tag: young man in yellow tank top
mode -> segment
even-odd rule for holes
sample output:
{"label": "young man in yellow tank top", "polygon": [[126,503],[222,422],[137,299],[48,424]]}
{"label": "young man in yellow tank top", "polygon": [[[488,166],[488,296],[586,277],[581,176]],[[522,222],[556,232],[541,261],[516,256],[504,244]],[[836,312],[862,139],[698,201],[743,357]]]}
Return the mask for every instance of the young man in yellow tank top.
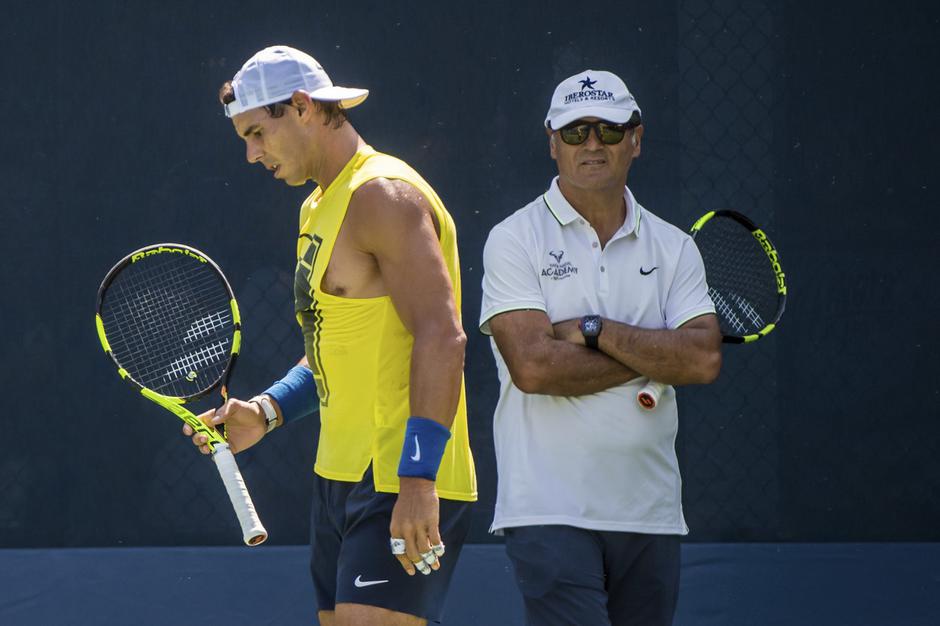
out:
{"label": "young man in yellow tank top", "polygon": [[[260,164],[289,185],[298,186],[314,180],[318,186],[301,207],[295,280],[295,310],[303,331],[306,356],[285,377],[251,400],[230,399],[222,409],[201,416],[212,425],[224,424],[234,452],[251,447],[275,427],[319,410],[321,423],[311,521],[312,550],[311,567],[322,626],[417,625],[440,620],[444,597],[470,523],[469,503],[476,500],[476,480],[468,439],[463,374],[465,337],[460,320],[460,279],[454,222],[433,190],[409,165],[370,148],[346,119],[346,110],[363,102],[369,91],[334,86],[320,65],[309,55],[285,46],[274,46],[254,55],[219,94],[238,135],[246,141],[247,161]],[[204,453],[208,452],[201,434],[192,438]]]}

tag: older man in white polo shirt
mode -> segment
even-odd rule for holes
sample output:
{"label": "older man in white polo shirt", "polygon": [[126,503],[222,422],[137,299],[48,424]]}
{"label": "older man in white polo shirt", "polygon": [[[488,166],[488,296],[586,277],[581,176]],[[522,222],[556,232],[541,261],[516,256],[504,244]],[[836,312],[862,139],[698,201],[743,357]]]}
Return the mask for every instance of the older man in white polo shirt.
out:
{"label": "older man in white polo shirt", "polygon": [[650,379],[674,385],[712,382],[719,373],[721,336],[707,288],[702,260],[692,238],[639,205],[625,184],[632,160],[640,155],[643,132],[639,107],[622,80],[610,72],[587,70],[564,80],[556,87],[545,123],[558,174],[544,194],[493,228],[485,246],[481,331],[492,335],[501,388],[494,424],[499,481],[493,532],[504,532],[530,625],[671,625],[677,598],[679,571],[679,536],[688,533],[681,506],[681,481],[674,444],[679,424],[674,390],[670,387],[652,412],[638,406],[635,393]]}

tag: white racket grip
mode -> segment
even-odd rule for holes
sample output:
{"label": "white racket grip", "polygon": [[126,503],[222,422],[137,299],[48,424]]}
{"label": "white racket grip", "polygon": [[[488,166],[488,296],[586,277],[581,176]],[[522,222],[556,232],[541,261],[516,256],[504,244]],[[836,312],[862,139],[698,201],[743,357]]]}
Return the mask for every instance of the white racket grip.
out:
{"label": "white racket grip", "polygon": [[268,535],[256,513],[254,506],[234,457],[227,444],[215,444],[213,458],[240,523],[245,544],[249,546],[259,545],[265,541]]}
{"label": "white racket grip", "polygon": [[665,384],[650,380],[637,394],[637,401],[641,408],[648,410],[652,410],[656,408],[666,388]]}

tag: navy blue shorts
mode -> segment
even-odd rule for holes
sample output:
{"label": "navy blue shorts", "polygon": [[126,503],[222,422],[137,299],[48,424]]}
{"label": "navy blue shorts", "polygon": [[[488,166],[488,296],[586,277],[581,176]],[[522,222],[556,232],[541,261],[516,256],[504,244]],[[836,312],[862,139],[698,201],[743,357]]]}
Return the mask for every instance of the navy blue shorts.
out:
{"label": "navy blue shorts", "polygon": [[448,587],[471,522],[470,503],[441,499],[439,529],[447,551],[440,562],[441,568],[427,576],[417,573],[410,577],[391,553],[389,527],[397,494],[375,492],[371,467],[359,483],[335,481],[315,475],[311,517],[311,569],[319,611],[333,611],[338,603],[351,603],[375,606],[412,615],[436,622],[440,621]]}
{"label": "navy blue shorts", "polygon": [[529,626],[666,626],[672,625],[678,594],[680,559],[680,543],[678,535],[653,535],[622,532],[595,531],[560,525],[505,528],[507,554],[513,563],[516,580],[524,599],[526,622]]}

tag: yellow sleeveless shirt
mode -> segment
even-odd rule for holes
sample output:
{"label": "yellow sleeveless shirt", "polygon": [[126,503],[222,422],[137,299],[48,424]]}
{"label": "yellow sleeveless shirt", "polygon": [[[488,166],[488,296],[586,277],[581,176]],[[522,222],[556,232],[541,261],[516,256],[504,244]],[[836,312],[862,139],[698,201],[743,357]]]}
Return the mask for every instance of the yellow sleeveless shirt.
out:
{"label": "yellow sleeveless shirt", "polygon": [[[400,160],[365,146],[358,151],[327,189],[316,188],[301,207],[295,279],[295,310],[304,335],[306,355],[318,387],[321,429],[314,471],[325,478],[358,483],[371,462],[376,492],[399,492],[397,471],[403,443],[406,422],[410,414],[410,369],[413,338],[401,321],[389,296],[357,299],[325,294],[320,287],[353,192],[364,183],[375,178],[406,180],[428,199],[440,227],[440,246],[451,278],[458,312],[462,301],[455,224],[433,189],[417,172]],[[458,407],[436,481],[438,496],[452,500],[475,501],[477,496],[475,469],[469,445],[465,391],[462,379]]]}

